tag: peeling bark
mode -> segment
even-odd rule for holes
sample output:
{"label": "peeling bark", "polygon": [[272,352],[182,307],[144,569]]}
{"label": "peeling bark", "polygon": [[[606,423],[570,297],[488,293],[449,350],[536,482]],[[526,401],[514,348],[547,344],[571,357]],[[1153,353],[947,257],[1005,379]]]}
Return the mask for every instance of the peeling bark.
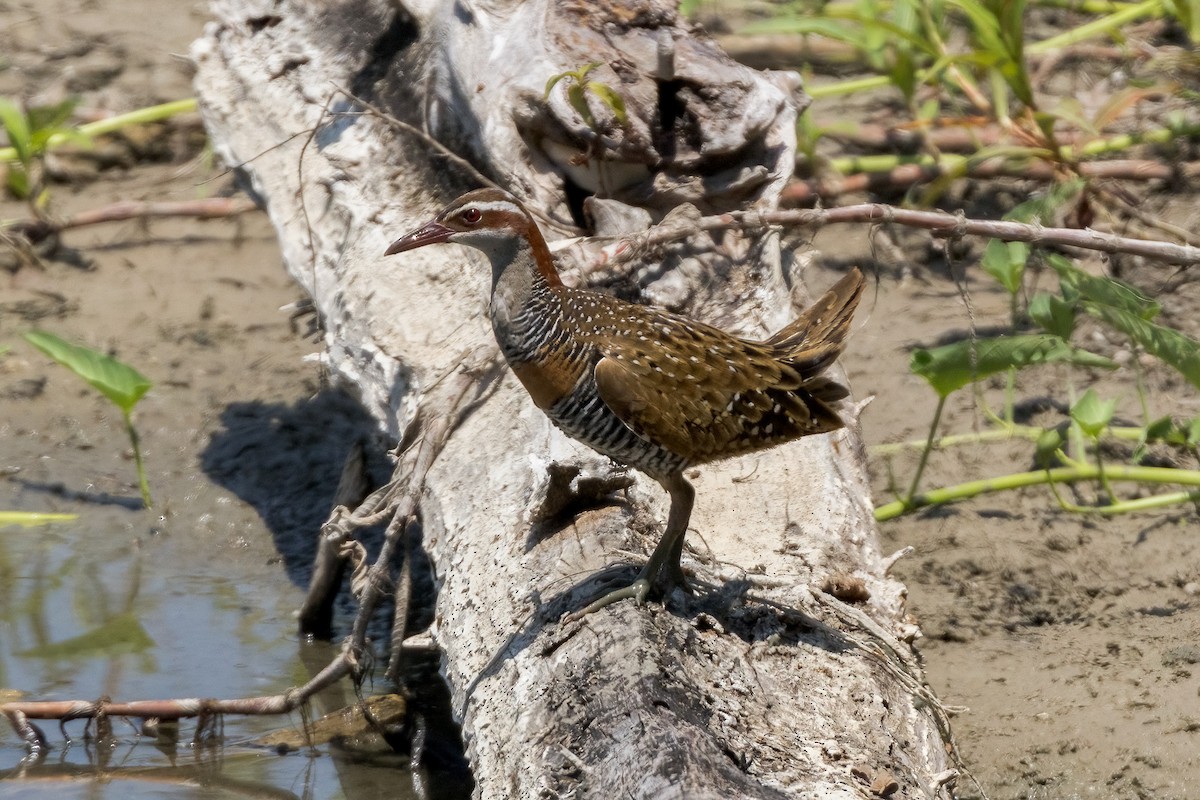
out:
{"label": "peeling bark", "polygon": [[[640,474],[622,495],[601,494],[623,483],[614,465],[559,434],[508,374],[456,431],[428,476],[422,505],[425,539],[440,583],[434,632],[464,731],[480,797],[792,797],[821,798],[949,796],[944,725],[908,645],[916,629],[904,622],[904,587],[887,576],[872,517],[861,444],[854,428],[700,469],[686,565],[703,587],[699,595],[641,608],[623,602],[570,625],[558,620],[596,590],[594,572],[645,558],[665,517],[666,497]],[[387,244],[475,181],[415,130],[450,147],[541,214],[548,239],[590,223],[614,233],[688,202],[704,213],[775,206],[793,161],[795,116],[803,104],[795,75],[757,73],[733,62],[659,0],[387,3],[215,0],[216,20],[193,49],[202,110],[219,154],[243,170],[277,226],[286,266],[313,298],[325,321],[328,365],[395,436],[462,353],[493,344],[485,314],[486,266],[459,248],[429,248],[384,261]],[[778,237],[724,232],[644,253],[610,287],[748,335],[775,330],[795,314],[801,264],[780,251]],[[594,91],[581,93],[589,123],[564,78],[543,98],[549,78],[597,62],[585,79],[607,85],[625,101],[626,122]],[[560,250],[566,279],[583,281],[596,249],[586,240]],[[818,590],[848,581],[870,595],[852,607]],[[350,92],[408,124],[402,128],[362,109]],[[582,201],[593,192],[624,204]],[[564,500],[564,480],[578,491]]]}

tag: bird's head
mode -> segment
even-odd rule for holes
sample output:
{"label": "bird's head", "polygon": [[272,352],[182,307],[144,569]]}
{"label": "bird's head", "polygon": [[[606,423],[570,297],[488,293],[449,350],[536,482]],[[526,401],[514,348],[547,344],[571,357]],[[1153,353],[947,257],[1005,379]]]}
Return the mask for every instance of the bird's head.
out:
{"label": "bird's head", "polygon": [[396,240],[386,251],[384,255],[393,255],[430,244],[450,242],[471,246],[489,253],[512,248],[515,240],[521,237],[529,237],[533,224],[526,210],[513,196],[499,189],[480,189],[465,194],[450,204],[428,223]]}
{"label": "bird's head", "polygon": [[492,263],[493,283],[514,264],[530,266],[552,285],[562,285],[545,241],[529,213],[516,198],[503,190],[486,188],[469,192],[451,203],[430,222],[394,241],[386,250],[385,255],[401,253],[431,244],[449,242],[471,246],[485,253]]}

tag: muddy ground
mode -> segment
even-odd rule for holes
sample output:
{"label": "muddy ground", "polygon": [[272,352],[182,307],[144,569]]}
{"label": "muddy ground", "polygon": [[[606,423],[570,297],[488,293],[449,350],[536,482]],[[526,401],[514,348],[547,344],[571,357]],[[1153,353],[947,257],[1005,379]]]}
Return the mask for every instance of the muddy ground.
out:
{"label": "muddy ground", "polygon": [[[312,530],[327,508],[344,453],[373,427],[352,402],[326,385],[304,325],[278,309],[300,297],[283,268],[266,216],[254,212],[230,220],[130,222],[71,231],[40,269],[3,260],[0,286],[0,370],[0,509],[75,511],[85,520],[72,528],[3,531],[0,541],[0,687],[45,696],[224,694],[289,686],[299,661],[292,635]],[[1200,563],[1195,509],[1187,507],[1108,519],[1065,514],[1046,490],[990,496],[886,523],[880,532],[888,549],[915,548],[896,569],[907,583],[931,683],[947,705],[956,706],[955,731],[966,761],[992,798],[1190,798],[1200,782]],[[83,113],[127,110],[191,95],[187,48],[206,20],[202,4],[183,7],[160,0],[54,0],[38,3],[0,1],[0,95],[47,103],[78,93]],[[867,231],[820,234],[812,284],[824,288],[849,262],[867,265],[878,278],[843,362],[857,396],[876,396],[861,420],[868,445],[921,438],[932,415],[934,395],[907,367],[909,348],[963,335],[972,319],[944,260],[924,235],[899,233],[899,248],[873,246]],[[231,177],[210,162],[196,117],[99,144],[100,156],[57,159],[52,209],[64,215],[127,199],[186,199],[235,192]],[[136,483],[121,419],[105,401],[20,341],[19,334],[34,325],[105,350],[135,365],[156,383],[137,413],[157,509],[135,511]],[[89,670],[87,658],[63,659],[36,649],[84,629],[96,598],[129,606],[132,582],[160,613],[143,618],[156,655]],[[1030,447],[1017,442],[969,446],[934,455],[925,486],[1028,469]],[[1143,376],[1152,413],[1200,414],[1197,392],[1161,367],[1147,363]],[[978,250],[960,255],[978,329],[1005,322],[1008,301],[971,266]],[[1196,229],[1191,187],[1143,187],[1145,207],[1183,227]],[[1162,296],[1165,322],[1200,337],[1200,290],[1188,283]],[[888,502],[916,464],[913,455],[873,463],[876,502]],[[1020,398],[1065,401],[1066,373],[1049,367],[1021,382]],[[987,423],[965,395],[950,402],[943,424],[951,433],[983,429]],[[1156,294],[1167,284],[1167,269],[1126,260],[1107,265]],[[1129,417],[1137,413],[1134,371],[1127,367],[1101,379]],[[8,729],[0,730],[0,772],[15,766],[24,752]],[[1085,330],[1089,347],[1119,357],[1123,344]],[[0,796],[59,796],[57,783],[40,794],[6,781]],[[75,609],[43,608],[45,626],[27,611],[33,598]],[[20,204],[4,200],[0,218],[26,216]],[[188,615],[189,603],[213,607],[212,617]],[[1060,419],[1043,409],[1037,423]]]}

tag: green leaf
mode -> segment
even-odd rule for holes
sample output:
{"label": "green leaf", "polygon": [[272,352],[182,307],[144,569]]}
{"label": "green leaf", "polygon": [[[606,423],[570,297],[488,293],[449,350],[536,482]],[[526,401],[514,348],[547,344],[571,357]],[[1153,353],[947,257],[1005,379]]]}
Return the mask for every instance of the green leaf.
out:
{"label": "green leaf", "polygon": [[1113,278],[1092,276],[1075,267],[1068,259],[1056,254],[1047,255],[1046,261],[1058,273],[1065,297],[1069,299],[1075,296],[1088,301],[1134,314],[1144,320],[1151,320],[1158,315],[1162,307],[1135,287]]}
{"label": "green leaf", "polygon": [[1101,400],[1099,396],[1094,389],[1089,388],[1070,410],[1070,416],[1076,422],[1086,435],[1093,440],[1097,439],[1111,421],[1116,405],[1115,399]]}
{"label": "green leaf", "polygon": [[1164,416],[1152,422],[1144,429],[1143,436],[1143,440],[1148,442],[1163,441],[1168,441],[1172,434],[1176,432],[1175,426],[1170,416]]}
{"label": "green leaf", "polygon": [[111,357],[86,347],[72,344],[50,333],[36,330],[25,334],[24,338],[43,353],[72,371],[98,390],[126,414],[130,413],[136,404],[152,386],[151,381],[130,366]]}
{"label": "green leaf", "polygon": [[35,134],[40,131],[53,131],[63,127],[70,118],[79,102],[79,98],[69,98],[56,104],[45,106],[35,106],[28,109],[27,116],[30,129]]}
{"label": "green leaf", "polygon": [[1131,458],[1133,463],[1140,464],[1145,457],[1148,450],[1148,445],[1157,442],[1178,446],[1187,444],[1187,432],[1175,423],[1170,416],[1164,416],[1152,422],[1143,429]]}
{"label": "green leaf", "polygon": [[619,123],[623,125],[627,122],[626,108],[623,99],[616,91],[606,84],[594,81],[586,83],[586,88],[611,110]]}
{"label": "green leaf", "polygon": [[543,99],[547,99],[549,96],[553,88],[562,80],[567,77],[568,73],[564,72],[552,76],[547,82],[544,91]]}
{"label": "green leaf", "polygon": [[1022,202],[1003,215],[1003,219],[1027,223],[1036,221],[1047,224],[1051,222],[1056,211],[1067,202],[1077,196],[1086,183],[1083,179],[1075,179],[1056,184],[1046,193]]}
{"label": "green leaf", "polygon": [[596,125],[594,117],[590,109],[587,104],[583,87],[578,84],[574,84],[567,87],[567,96],[569,104],[579,113],[586,125],[594,129]]}
{"label": "green leaf", "polygon": [[1187,443],[1192,446],[1195,446],[1200,443],[1200,417],[1196,417],[1191,420],[1187,429]]}
{"label": "green leaf", "polygon": [[982,268],[996,279],[1009,293],[1014,295],[1020,290],[1024,272],[1029,253],[1028,245],[1021,242],[1007,242],[997,239],[992,239],[987,244],[981,263]]}
{"label": "green leaf", "polygon": [[4,98],[0,98],[0,121],[6,132],[10,144],[16,152],[19,161],[23,164],[28,165],[32,159],[31,142],[31,133],[28,118],[21,108],[14,103]]}
{"label": "green leaf", "polygon": [[1028,312],[1032,320],[1044,330],[1065,340],[1069,340],[1074,328],[1077,313],[1074,304],[1068,302],[1055,295],[1039,291],[1030,302]]}
{"label": "green leaf", "polygon": [[28,174],[23,166],[19,165],[13,165],[7,172],[5,179],[5,184],[12,196],[20,200],[24,200],[29,197],[31,190]]}
{"label": "green leaf", "polygon": [[1084,302],[1083,307],[1086,312],[1103,320],[1111,326],[1125,334],[1145,350],[1173,367],[1195,387],[1200,388],[1200,343],[1177,330],[1151,322],[1134,312],[1108,305],[1092,302]]}
{"label": "green leaf", "polygon": [[1018,369],[1039,364],[1058,362],[1072,363],[1081,366],[1114,369],[1117,365],[1109,359],[1071,346],[1060,337],[1049,335],[1023,335],[963,341],[929,350],[919,348],[913,352],[910,362],[910,370],[928,381],[933,389],[943,398],[966,385],[1012,368]]}
{"label": "green leaf", "polygon": [[1043,431],[1036,441],[1035,450],[1033,461],[1038,468],[1051,468],[1058,463],[1057,454],[1062,448],[1065,442],[1062,432],[1057,428],[1051,428]]}

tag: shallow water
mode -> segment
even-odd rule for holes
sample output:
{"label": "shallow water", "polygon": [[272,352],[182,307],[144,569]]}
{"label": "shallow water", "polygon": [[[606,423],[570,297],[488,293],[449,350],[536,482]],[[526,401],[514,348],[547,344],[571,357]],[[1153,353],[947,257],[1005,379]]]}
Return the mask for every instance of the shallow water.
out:
{"label": "shallow water", "polygon": [[[242,570],[237,559],[197,562],[181,553],[180,533],[127,525],[113,528],[114,516],[144,517],[141,512],[89,512],[75,523],[26,529],[8,528],[0,540],[0,685],[21,691],[26,699],[92,699],[105,695],[117,700],[188,697],[233,697],[275,694],[307,678],[306,660],[333,655],[328,647],[297,643],[292,615],[301,594],[280,571]],[[85,722],[68,722],[64,728],[75,743],[66,742],[54,722],[39,722],[52,748],[42,759],[28,758],[24,744],[7,723],[0,730],[0,780],[0,797],[77,796],[116,798],[173,796],[200,797],[244,796],[250,784],[275,792],[339,796],[338,766],[333,759],[296,754],[286,757],[248,751],[232,755],[194,750],[189,741],[195,721],[185,721],[176,753],[164,753],[145,740],[140,743],[132,725],[114,719],[115,745],[97,750],[84,740]],[[287,723],[277,718],[229,718],[223,723],[226,741],[239,741]],[[389,783],[396,783],[398,773],[389,770]]]}
{"label": "shallow water", "polygon": [[[228,698],[276,694],[305,681],[337,654],[333,645],[299,642],[293,631],[301,593],[272,558],[263,559],[259,546],[244,545],[242,558],[194,559],[188,534],[157,525],[140,530],[130,519],[154,518],[146,512],[99,509],[70,524],[0,531],[0,686],[21,691],[23,700],[90,700],[105,695],[117,700],[201,697]],[[196,720],[182,721],[178,744],[159,747],[152,737],[139,737],[132,722],[113,720],[114,742],[98,746],[86,733],[84,720],[66,723],[67,741],[54,721],[37,721],[50,744],[47,753],[32,756],[6,721],[0,728],[0,798],[98,798],[353,797],[463,796],[462,779],[408,773],[406,757],[390,752],[349,752],[330,745],[282,754],[241,744],[265,732],[302,724],[299,714],[283,717],[225,717],[223,745],[191,743]],[[339,685],[315,699],[314,716],[355,702],[347,687]]]}

